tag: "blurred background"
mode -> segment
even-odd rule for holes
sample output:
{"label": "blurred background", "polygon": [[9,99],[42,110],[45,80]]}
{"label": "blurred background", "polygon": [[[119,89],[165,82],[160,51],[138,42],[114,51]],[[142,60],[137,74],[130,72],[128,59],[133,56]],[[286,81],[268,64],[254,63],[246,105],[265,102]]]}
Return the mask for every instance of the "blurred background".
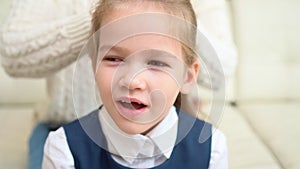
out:
{"label": "blurred background", "polygon": [[[300,0],[228,0],[227,2],[230,13],[233,33],[238,52],[238,63],[235,75],[230,81],[227,93],[227,102],[220,127],[226,133],[229,150],[229,169],[300,169],[300,128],[299,124],[300,116],[300,22]],[[31,130],[36,123],[35,114],[38,108],[42,112],[47,98],[45,79],[18,79],[9,77],[0,66],[0,168],[11,169],[26,168],[27,152],[27,143]],[[0,21],[2,21],[7,13],[11,0],[0,0]]]}
{"label": "blurred background", "polygon": [[[35,124],[34,112],[33,110],[36,106],[38,104],[45,101],[47,96],[46,93],[45,80],[41,79],[36,79],[32,80],[28,79],[18,79],[9,77],[5,72],[1,65],[0,67],[0,122],[1,126],[0,131],[0,168],[15,169],[19,169],[26,168],[27,164],[27,152],[28,146],[27,144],[30,133]],[[11,0],[0,0],[0,22],[2,23],[9,9],[11,4]]]}

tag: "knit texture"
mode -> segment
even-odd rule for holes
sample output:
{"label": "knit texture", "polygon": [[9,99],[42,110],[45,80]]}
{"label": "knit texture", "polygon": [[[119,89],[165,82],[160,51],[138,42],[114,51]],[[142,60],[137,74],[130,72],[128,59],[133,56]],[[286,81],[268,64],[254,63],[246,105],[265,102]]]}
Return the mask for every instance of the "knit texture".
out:
{"label": "knit texture", "polygon": [[[30,0],[19,1],[13,1],[12,7],[1,29],[0,48],[2,65],[8,74],[15,77],[31,77],[36,78],[43,77],[47,77],[47,83],[49,98],[48,113],[49,111],[49,119],[57,121],[69,121],[75,119],[76,115],[74,109],[72,91],[72,77],[75,66],[74,60],[76,61],[78,54],[85,43],[89,35],[91,24],[90,8],[91,2],[87,0],[78,0],[74,1],[64,0],[55,1],[51,0],[38,1]],[[90,84],[86,84],[87,79],[94,78],[84,76],[86,70],[82,64],[78,63],[76,68],[83,76],[81,89],[83,93]],[[90,101],[87,95],[75,96],[80,99],[83,106]]]}

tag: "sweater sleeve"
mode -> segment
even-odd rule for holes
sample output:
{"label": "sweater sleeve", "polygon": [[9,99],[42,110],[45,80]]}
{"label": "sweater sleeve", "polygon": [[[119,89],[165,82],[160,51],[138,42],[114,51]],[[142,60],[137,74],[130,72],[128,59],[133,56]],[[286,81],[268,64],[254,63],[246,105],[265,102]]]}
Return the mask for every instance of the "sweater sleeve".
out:
{"label": "sweater sleeve", "polygon": [[91,18],[88,4],[82,4],[79,0],[73,1],[61,0],[57,1],[49,0],[40,1],[30,0],[14,0],[9,13],[0,30],[0,52],[2,64],[8,74],[15,77],[45,77],[67,66],[76,60],[77,56],[89,35]]}

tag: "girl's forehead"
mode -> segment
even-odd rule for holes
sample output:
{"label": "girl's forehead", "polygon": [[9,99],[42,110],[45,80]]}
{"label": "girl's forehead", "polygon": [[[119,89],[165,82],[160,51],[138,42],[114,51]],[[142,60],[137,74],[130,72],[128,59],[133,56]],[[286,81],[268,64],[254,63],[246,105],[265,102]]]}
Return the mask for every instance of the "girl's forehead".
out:
{"label": "girl's forehead", "polygon": [[[144,34],[140,35],[137,35],[130,37],[127,38],[118,43],[111,47],[115,47],[123,49],[130,53],[134,53],[138,51],[149,50],[154,49],[164,51],[174,55],[180,55],[182,51],[181,50],[181,44],[176,40],[172,38],[161,35],[155,34]],[[101,44],[105,45],[105,41],[104,43]],[[100,45],[101,43],[101,41],[100,40]]]}
{"label": "girl's forehead", "polygon": [[[176,40],[169,37],[167,37],[160,35],[155,35],[147,34],[145,35],[140,35],[132,37],[127,38],[116,44],[112,45],[106,44],[104,41],[102,44],[100,41],[100,52],[98,56],[113,55],[129,56],[139,54],[145,55],[146,58],[149,54],[153,55],[166,56],[172,56],[172,58],[183,61],[183,54],[181,44]],[[157,52],[152,52],[155,51]]]}
{"label": "girl's forehead", "polygon": [[[114,46],[118,46],[129,51],[132,53],[139,51],[151,49],[155,49],[164,51],[176,56],[182,60],[183,56],[183,51],[182,44],[189,45],[186,41],[185,34],[181,26],[176,25],[184,25],[183,27],[186,28],[186,22],[183,20],[173,16],[168,13],[161,8],[152,4],[153,5],[136,5],[128,6],[123,8],[118,6],[107,12],[103,17],[101,21],[101,26],[99,32],[100,41],[99,48],[110,46],[110,48]],[[102,54],[103,50],[100,50]]]}

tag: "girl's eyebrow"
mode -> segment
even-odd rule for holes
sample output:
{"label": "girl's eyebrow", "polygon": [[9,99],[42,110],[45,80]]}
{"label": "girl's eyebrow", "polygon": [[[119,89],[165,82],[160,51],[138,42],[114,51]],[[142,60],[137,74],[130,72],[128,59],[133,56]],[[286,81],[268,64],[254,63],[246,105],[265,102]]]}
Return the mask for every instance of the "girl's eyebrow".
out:
{"label": "girl's eyebrow", "polygon": [[103,52],[108,53],[110,51],[114,51],[118,53],[129,53],[129,50],[126,48],[119,46],[115,46],[105,45],[100,47],[100,51]]}
{"label": "girl's eyebrow", "polygon": [[[100,46],[100,52],[102,57],[110,52],[116,52],[118,54],[127,55],[131,54],[129,49],[125,48],[124,47],[115,45],[116,46],[106,45],[102,45],[104,46]],[[175,59],[179,59],[176,56],[166,51],[165,51],[158,49],[150,49],[146,50],[137,52],[145,56],[150,57],[148,56],[153,56],[157,57],[158,56],[166,58]]]}

